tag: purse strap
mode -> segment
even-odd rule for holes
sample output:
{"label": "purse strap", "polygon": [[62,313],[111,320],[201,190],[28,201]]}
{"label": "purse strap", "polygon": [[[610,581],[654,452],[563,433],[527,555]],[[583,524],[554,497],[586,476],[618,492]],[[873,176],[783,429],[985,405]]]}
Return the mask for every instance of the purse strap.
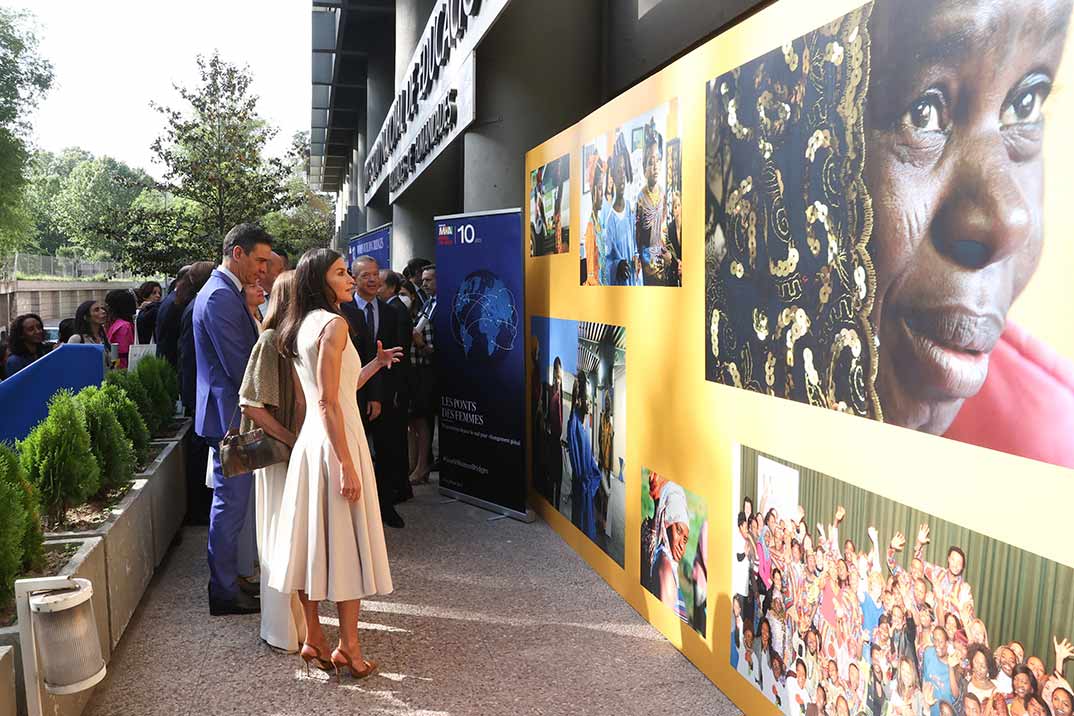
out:
{"label": "purse strap", "polygon": [[228,429],[225,434],[225,438],[231,436],[241,434],[241,421],[239,426],[232,428],[231,426],[240,412],[241,405],[238,401],[232,415],[228,425]]}

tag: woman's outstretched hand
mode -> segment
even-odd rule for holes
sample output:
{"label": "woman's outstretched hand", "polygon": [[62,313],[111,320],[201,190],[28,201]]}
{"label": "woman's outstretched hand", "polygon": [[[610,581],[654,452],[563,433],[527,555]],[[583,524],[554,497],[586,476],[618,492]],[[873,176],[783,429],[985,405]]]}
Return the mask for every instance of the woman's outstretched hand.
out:
{"label": "woman's outstretched hand", "polygon": [[402,347],[396,347],[387,349],[383,348],[381,341],[377,341],[377,361],[383,367],[390,369],[393,364],[400,362],[402,355]]}

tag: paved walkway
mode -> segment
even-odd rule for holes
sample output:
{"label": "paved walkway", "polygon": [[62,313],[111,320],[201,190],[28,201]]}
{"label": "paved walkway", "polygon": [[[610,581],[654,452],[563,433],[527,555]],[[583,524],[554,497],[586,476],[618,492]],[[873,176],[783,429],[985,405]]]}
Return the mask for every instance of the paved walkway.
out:
{"label": "paved walkway", "polygon": [[[455,716],[474,714],[737,714],[728,699],[578,558],[545,523],[488,522],[489,513],[461,503],[446,504],[431,486],[400,508],[408,524],[404,530],[387,530],[396,593],[363,603],[360,630],[366,656],[380,661],[381,674],[360,682],[344,678],[341,686],[318,671],[305,678],[299,657],[279,655],[259,641],[257,616],[209,618],[206,602],[205,528],[186,528],[152,583],[85,714],[89,716],[253,715],[392,714]],[[331,640],[338,622],[326,603],[321,616]]]}

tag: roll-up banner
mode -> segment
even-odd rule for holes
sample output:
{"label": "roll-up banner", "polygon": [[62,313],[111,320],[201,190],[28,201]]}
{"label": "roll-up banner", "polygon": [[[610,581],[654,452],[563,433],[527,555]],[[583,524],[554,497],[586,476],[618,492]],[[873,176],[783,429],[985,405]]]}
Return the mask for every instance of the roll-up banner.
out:
{"label": "roll-up banner", "polygon": [[386,224],[351,238],[348,242],[348,267],[360,256],[369,255],[376,260],[379,267],[384,268],[391,268],[391,252],[392,224]]}
{"label": "roll-up banner", "polygon": [[438,306],[433,315],[435,359],[439,390],[440,492],[510,517],[528,521],[534,518],[528,509],[523,437],[525,427],[522,222],[521,209],[435,217]]}

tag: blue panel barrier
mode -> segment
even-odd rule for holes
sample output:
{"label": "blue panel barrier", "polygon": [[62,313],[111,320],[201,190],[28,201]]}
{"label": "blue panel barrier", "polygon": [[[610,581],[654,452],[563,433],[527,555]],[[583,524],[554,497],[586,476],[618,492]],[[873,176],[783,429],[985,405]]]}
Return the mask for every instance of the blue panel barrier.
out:
{"label": "blue panel barrier", "polygon": [[89,385],[100,385],[104,379],[103,348],[97,345],[64,344],[9,378],[0,383],[0,442],[12,442],[25,438],[33,428],[47,416],[49,399],[58,391],[65,388],[76,392]]}

